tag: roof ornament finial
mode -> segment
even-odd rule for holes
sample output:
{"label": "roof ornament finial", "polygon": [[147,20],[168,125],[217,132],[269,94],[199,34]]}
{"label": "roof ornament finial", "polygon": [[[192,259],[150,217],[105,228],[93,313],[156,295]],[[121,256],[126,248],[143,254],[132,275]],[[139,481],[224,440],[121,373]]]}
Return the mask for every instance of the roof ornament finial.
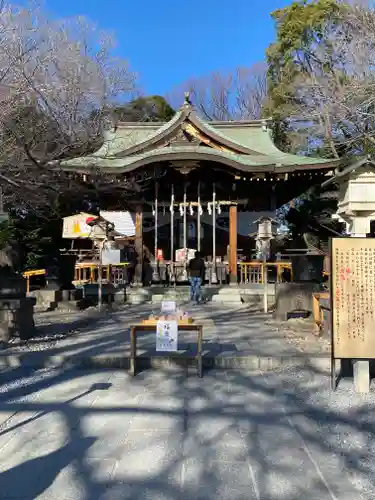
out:
{"label": "roof ornament finial", "polygon": [[186,91],[185,93],[184,91],[184,106],[191,106],[192,102],[191,104],[190,95],[190,91]]}

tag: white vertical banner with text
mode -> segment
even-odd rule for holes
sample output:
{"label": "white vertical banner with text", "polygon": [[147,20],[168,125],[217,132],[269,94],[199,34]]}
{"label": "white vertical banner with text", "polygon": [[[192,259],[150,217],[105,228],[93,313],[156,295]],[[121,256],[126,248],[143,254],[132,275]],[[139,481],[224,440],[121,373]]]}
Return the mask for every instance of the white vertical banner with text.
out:
{"label": "white vertical banner with text", "polygon": [[178,325],[177,321],[159,320],[156,327],[156,351],[178,351]]}

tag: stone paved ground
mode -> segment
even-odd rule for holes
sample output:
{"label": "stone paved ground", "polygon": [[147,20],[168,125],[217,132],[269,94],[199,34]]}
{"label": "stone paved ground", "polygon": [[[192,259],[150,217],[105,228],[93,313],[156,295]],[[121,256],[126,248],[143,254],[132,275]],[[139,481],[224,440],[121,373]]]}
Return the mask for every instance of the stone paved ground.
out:
{"label": "stone paved ground", "polygon": [[97,500],[188,500],[370,500],[375,498],[375,392],[365,396],[354,395],[351,383],[342,382],[336,393],[330,393],[328,376],[311,368],[297,371],[289,370],[267,373],[248,373],[244,371],[210,371],[201,379],[195,377],[194,372],[147,370],[132,378],[122,371],[71,371],[46,370],[28,373],[19,369],[3,371],[0,375],[0,499]]}
{"label": "stone paved ground", "polygon": [[[2,354],[9,355],[13,353],[43,351],[51,355],[88,356],[109,355],[128,356],[130,351],[129,326],[149,316],[150,312],[158,312],[158,306],[143,305],[145,306],[125,306],[109,314],[100,315],[95,309],[81,312],[62,312],[40,313],[35,316],[40,336],[21,346],[16,342]],[[306,341],[302,342],[296,335],[292,336],[286,331],[275,325],[269,323],[269,316],[257,311],[251,311],[247,305],[240,306],[224,307],[221,304],[209,304],[199,307],[185,306],[198,322],[204,324],[204,349],[206,354],[226,356],[241,355],[264,356],[292,356],[305,351]],[[155,354],[155,334],[145,332],[138,335],[139,354]],[[181,348],[194,348],[196,341],[196,333],[186,333],[179,338]],[[312,341],[308,345],[308,352],[318,354],[323,352],[318,340],[310,336]]]}

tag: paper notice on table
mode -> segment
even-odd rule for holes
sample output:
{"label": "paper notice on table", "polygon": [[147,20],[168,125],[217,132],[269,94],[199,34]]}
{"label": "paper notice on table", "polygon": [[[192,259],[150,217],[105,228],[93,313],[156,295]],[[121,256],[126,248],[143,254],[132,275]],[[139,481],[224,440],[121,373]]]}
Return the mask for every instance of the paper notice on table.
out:
{"label": "paper notice on table", "polygon": [[164,321],[161,320],[157,321],[156,334],[156,351],[178,351],[178,325],[177,321]]}
{"label": "paper notice on table", "polygon": [[162,301],[161,306],[161,312],[164,314],[170,314],[175,313],[177,308],[176,303],[177,302],[168,300],[166,301]]}

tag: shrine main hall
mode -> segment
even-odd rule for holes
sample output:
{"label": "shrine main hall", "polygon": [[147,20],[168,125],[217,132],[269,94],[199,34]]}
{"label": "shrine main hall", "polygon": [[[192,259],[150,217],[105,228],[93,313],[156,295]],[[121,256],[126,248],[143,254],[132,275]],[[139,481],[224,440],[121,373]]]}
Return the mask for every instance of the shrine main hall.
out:
{"label": "shrine main hall", "polygon": [[213,276],[218,262],[227,262],[230,282],[237,283],[239,252],[249,256],[255,241],[249,236],[256,231],[256,221],[263,216],[275,218],[277,209],[308,190],[312,185],[321,184],[339,164],[339,160],[305,157],[282,152],[272,143],[271,120],[205,122],[200,118],[186,95],[184,104],[168,123],[153,122],[119,123],[105,132],[103,145],[92,155],[62,161],[60,165],[62,169],[86,175],[86,179],[100,171],[114,177],[117,185],[149,179],[146,189],[133,193],[123,207],[116,195],[116,188],[101,198],[100,203],[104,210],[127,210],[132,214],[135,226],[135,249],[137,254],[136,281],[141,282],[145,246],[151,250],[153,264],[161,261],[169,265],[172,273],[179,269],[184,275],[184,264],[195,250],[200,250],[209,264]]}

